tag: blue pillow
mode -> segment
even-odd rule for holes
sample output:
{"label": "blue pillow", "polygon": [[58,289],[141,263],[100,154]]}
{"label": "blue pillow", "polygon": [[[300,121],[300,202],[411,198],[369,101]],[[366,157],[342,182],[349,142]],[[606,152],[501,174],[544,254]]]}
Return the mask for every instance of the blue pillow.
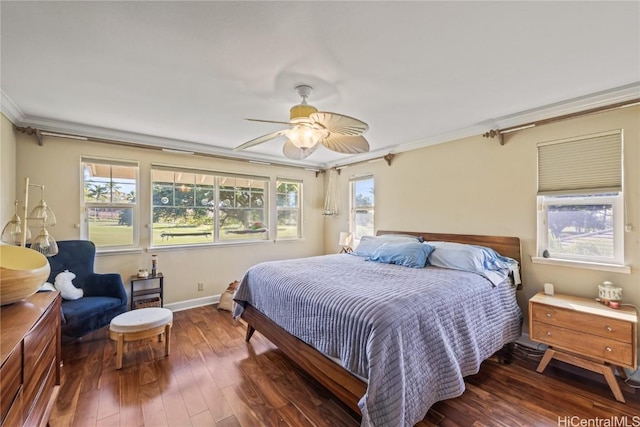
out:
{"label": "blue pillow", "polygon": [[385,234],[387,235],[375,236],[362,236],[358,245],[353,252],[353,255],[368,257],[372,256],[376,250],[386,243],[406,243],[421,242],[422,237],[415,236],[392,234]]}
{"label": "blue pillow", "polygon": [[502,272],[506,277],[506,272],[517,272],[518,266],[518,262],[511,258],[500,255],[494,250],[490,248],[482,246],[456,243],[450,242],[427,242],[435,248],[428,258],[428,263],[434,266],[481,273],[486,276],[486,272]]}
{"label": "blue pillow", "polygon": [[396,243],[388,242],[383,244],[375,250],[373,254],[367,258],[367,260],[381,263],[394,264],[414,268],[424,268],[426,264],[429,254],[433,251],[433,247],[427,244],[415,241],[413,242],[406,242]]}

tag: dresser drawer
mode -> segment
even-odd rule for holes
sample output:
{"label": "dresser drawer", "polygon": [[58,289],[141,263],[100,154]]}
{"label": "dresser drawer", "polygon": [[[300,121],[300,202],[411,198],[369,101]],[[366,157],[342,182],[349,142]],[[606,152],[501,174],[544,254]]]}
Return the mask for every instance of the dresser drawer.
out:
{"label": "dresser drawer", "polygon": [[[48,339],[48,344],[42,352],[37,364],[34,365],[29,376],[25,375],[23,394],[25,402],[34,402],[40,389],[45,380],[49,370],[50,365],[56,361],[56,349],[55,340],[50,337]],[[26,410],[28,411],[31,409],[27,407]],[[25,366],[25,374],[27,371]]]}
{"label": "dresser drawer", "polygon": [[14,402],[11,406],[5,418],[3,419],[2,424],[3,427],[14,427],[23,426],[23,417],[22,394],[18,393]]}
{"label": "dresser drawer", "polygon": [[47,409],[47,406],[54,390],[56,377],[55,373],[56,361],[53,359],[49,365],[45,367],[45,375],[38,389],[32,406],[24,426],[36,426],[45,425],[43,418]]}
{"label": "dresser drawer", "polygon": [[[37,368],[42,362],[43,352],[48,345],[58,337],[51,333],[57,330],[57,325],[60,315],[59,311],[54,310],[50,307],[32,330],[24,337],[24,378],[27,379],[33,375],[33,370]],[[48,361],[45,361],[45,365],[48,366]],[[54,303],[53,307],[57,307]]]}
{"label": "dresser drawer", "polygon": [[549,324],[590,334],[631,344],[633,341],[633,328],[632,323],[627,321],[600,316],[541,304],[533,303],[531,316],[533,321]]}
{"label": "dresser drawer", "polygon": [[615,340],[601,337],[556,326],[548,323],[533,321],[532,325],[531,338],[535,341],[550,345],[554,347],[612,363],[624,367],[633,368],[634,364],[633,355],[633,349],[631,343],[625,343]]}
{"label": "dresser drawer", "polygon": [[0,389],[2,392],[0,399],[0,420],[4,420],[20,389],[22,382],[22,350],[21,346],[17,346],[0,369]]}

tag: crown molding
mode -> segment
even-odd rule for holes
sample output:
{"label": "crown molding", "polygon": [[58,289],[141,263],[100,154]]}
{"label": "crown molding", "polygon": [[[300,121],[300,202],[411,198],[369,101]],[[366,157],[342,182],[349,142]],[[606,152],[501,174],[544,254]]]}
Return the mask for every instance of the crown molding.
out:
{"label": "crown molding", "polygon": [[308,167],[317,169],[322,168],[322,164],[307,161],[293,162],[288,162],[281,157],[257,153],[236,152],[232,150],[200,143],[156,136],[96,126],[36,117],[27,116],[19,123],[13,123],[19,126],[29,126],[44,131],[55,133],[76,135],[86,137],[90,140],[128,144],[159,150],[166,149],[190,152],[196,154],[227,158],[231,160],[244,161],[256,160],[274,165],[303,168]]}
{"label": "crown molding", "polygon": [[115,141],[158,149],[164,148],[185,151],[191,151],[197,154],[216,156],[241,161],[253,160],[270,163],[274,165],[327,169],[377,159],[388,153],[400,153],[482,134],[491,129],[512,127],[537,121],[574,113],[630,100],[640,97],[640,81],[603,91],[492,119],[463,128],[390,147],[352,156],[347,159],[334,162],[314,162],[306,160],[294,162],[288,162],[277,156],[254,153],[236,152],[230,149],[199,143],[76,123],[24,115],[20,108],[1,90],[2,111],[8,119],[18,126],[29,126],[46,131],[83,136],[93,139]]}
{"label": "crown molding", "polygon": [[21,110],[13,101],[4,91],[0,89],[0,111],[14,124],[19,124],[24,120],[25,116]]}
{"label": "crown molding", "polygon": [[504,128],[517,126],[528,123],[580,112],[635,99],[640,98],[640,82],[635,82],[630,84],[592,94],[571,99],[509,115],[491,120],[498,128]]}
{"label": "crown molding", "polygon": [[463,138],[479,135],[491,129],[499,129],[518,126],[524,124],[566,115],[635,99],[640,98],[640,81],[634,83],[604,91],[551,104],[544,106],[488,120],[471,126],[406,144],[400,144],[395,152],[411,150]]}

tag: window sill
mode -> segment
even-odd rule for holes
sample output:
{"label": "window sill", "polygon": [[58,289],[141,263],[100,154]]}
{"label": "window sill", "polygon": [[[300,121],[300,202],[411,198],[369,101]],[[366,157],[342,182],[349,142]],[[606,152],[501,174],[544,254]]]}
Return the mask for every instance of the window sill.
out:
{"label": "window sill", "polygon": [[222,242],[202,244],[176,245],[150,246],[147,250],[147,252],[157,252],[178,250],[207,249],[225,247],[235,246],[258,245],[274,244],[275,242],[272,240],[259,240],[261,241],[227,242]]}
{"label": "window sill", "polygon": [[96,248],[96,256],[108,256],[112,255],[131,254],[137,254],[143,252],[142,248],[136,247],[138,248],[128,248],[108,249],[104,249]]}
{"label": "window sill", "polygon": [[612,264],[568,260],[538,257],[531,257],[532,262],[535,264],[539,264],[560,266],[578,268],[593,270],[605,271],[626,274],[631,274],[631,266]]}

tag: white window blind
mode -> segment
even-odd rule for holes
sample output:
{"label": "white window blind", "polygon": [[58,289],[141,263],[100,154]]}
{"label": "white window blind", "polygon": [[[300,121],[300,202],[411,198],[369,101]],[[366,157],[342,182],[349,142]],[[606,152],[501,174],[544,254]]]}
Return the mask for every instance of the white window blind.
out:
{"label": "white window blind", "polygon": [[618,130],[575,138],[538,144],[538,195],[604,193],[622,191],[622,164],[622,132]]}

